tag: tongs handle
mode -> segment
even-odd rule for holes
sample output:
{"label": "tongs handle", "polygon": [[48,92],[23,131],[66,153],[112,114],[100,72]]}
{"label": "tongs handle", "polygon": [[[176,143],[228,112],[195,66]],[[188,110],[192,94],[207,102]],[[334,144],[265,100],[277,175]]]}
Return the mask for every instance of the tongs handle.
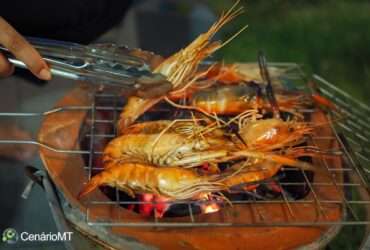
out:
{"label": "tongs handle", "polygon": [[40,54],[46,57],[56,57],[66,59],[76,60],[76,62],[80,62],[82,67],[88,60],[102,60],[102,61],[119,63],[128,67],[138,67],[138,68],[146,66],[145,62],[140,58],[129,55],[129,50],[127,47],[114,44],[104,44],[86,45],[82,45],[77,43],[54,40],[41,38],[27,37],[28,41],[40,52]]}
{"label": "tongs handle", "polygon": [[[80,45],[75,43],[65,42],[53,40],[28,37],[27,39],[32,45],[41,55],[46,62],[48,62],[51,67],[51,74],[60,76],[74,80],[79,80],[80,78],[77,74],[69,73],[64,70],[63,71],[63,67],[70,68],[76,68],[76,69],[84,67],[85,61],[78,57],[84,52],[84,47]],[[27,68],[27,66],[21,61],[17,59],[10,53],[8,49],[0,45],[0,50],[4,52],[10,62],[16,66],[22,68]],[[68,63],[64,62],[68,59]]]}
{"label": "tongs handle", "polygon": [[[143,59],[129,54],[133,52],[126,47],[113,44],[105,44],[83,45],[75,43],[39,38],[28,37],[27,40],[34,46],[49,65],[52,74],[58,76],[74,80],[80,80],[85,82],[109,85],[118,86],[118,87],[136,91],[142,89],[148,90],[153,88],[157,91],[141,91],[142,95],[147,97],[158,96],[164,94],[171,89],[172,85],[161,75],[152,73],[148,64]],[[4,52],[10,62],[19,67],[26,68],[26,65],[21,61],[17,59],[5,48],[0,46],[0,50]]]}

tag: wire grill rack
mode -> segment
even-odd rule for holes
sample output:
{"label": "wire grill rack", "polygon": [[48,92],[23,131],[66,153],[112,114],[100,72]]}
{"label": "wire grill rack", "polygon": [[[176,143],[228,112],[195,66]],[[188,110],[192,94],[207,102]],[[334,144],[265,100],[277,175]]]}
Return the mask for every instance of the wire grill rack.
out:
{"label": "wire grill rack", "polygon": [[[321,179],[312,178],[307,172],[291,168],[285,168],[283,172],[299,172],[300,180],[283,180],[276,178],[263,182],[276,184],[282,191],[279,197],[268,198],[260,196],[252,191],[246,191],[247,198],[231,198],[232,205],[219,204],[221,208],[220,212],[199,215],[194,209],[194,205],[210,205],[205,201],[181,201],[171,202],[171,205],[180,205],[187,210],[188,216],[169,218],[148,217],[144,222],[118,215],[117,220],[110,218],[92,218],[87,210],[86,220],[89,225],[139,227],[193,227],[226,226],[303,226],[326,225],[365,225],[370,224],[368,214],[370,203],[369,185],[370,163],[370,108],[352,97],[317,75],[312,75],[321,94],[331,100],[337,107],[327,119],[335,120],[331,125],[333,133],[328,136],[318,136],[312,139],[312,145],[323,142],[333,145],[337,144],[342,154],[339,161],[341,167],[333,167],[333,161],[324,157],[317,160],[327,173],[325,178]],[[116,136],[115,125],[123,104],[120,96],[114,93],[96,92],[90,106],[67,106],[39,113],[0,113],[0,116],[33,117],[41,117],[60,112],[84,111],[88,114],[84,127],[81,131],[81,142],[85,142],[85,146],[80,149],[62,149],[54,148],[36,141],[0,140],[0,143],[23,143],[34,144],[55,152],[77,154],[84,157],[86,164],[85,169],[89,179],[96,173],[102,170],[101,166],[96,165],[97,159],[102,153],[102,146]],[[129,206],[149,203],[142,201],[135,201],[122,199],[122,193],[115,189],[112,201],[87,200],[89,207],[100,206],[110,204],[120,206]],[[284,75],[286,82],[304,81],[305,77],[297,64],[269,64],[275,67],[288,68],[289,72]],[[292,198],[285,190],[292,186],[308,190],[307,196],[297,199]],[[304,219],[298,215],[307,211],[315,211]],[[340,214],[339,219],[333,219],[333,211]],[[109,126],[109,131],[100,128]],[[336,119],[335,117],[344,116],[345,118]],[[327,192],[334,195],[328,197]],[[313,112],[311,109],[304,112]]]}

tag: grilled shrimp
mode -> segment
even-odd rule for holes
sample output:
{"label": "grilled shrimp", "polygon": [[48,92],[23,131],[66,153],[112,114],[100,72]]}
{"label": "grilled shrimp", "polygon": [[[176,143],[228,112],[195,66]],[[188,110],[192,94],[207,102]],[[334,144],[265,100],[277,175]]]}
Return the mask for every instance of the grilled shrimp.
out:
{"label": "grilled shrimp", "polygon": [[[238,3],[238,0],[230,10],[220,17],[220,18],[217,22],[213,24],[207,32],[202,34],[186,47],[165,60],[158,66],[154,70],[155,73],[159,73],[165,76],[168,81],[172,83],[172,92],[183,92],[205,73],[197,73],[198,67],[200,62],[214,52],[222,47],[242,31],[246,28],[246,26],[224,43],[218,41],[214,42],[210,41],[213,37],[221,28],[223,26],[237,16],[242,13],[242,7],[236,10],[234,10]],[[165,97],[165,96],[152,99],[144,99],[137,97],[130,97],[121,114],[118,124],[119,132],[123,133],[127,127],[131,124],[142,114]]]}
{"label": "grilled shrimp", "polygon": [[[127,133],[116,138],[111,141],[104,150],[103,159],[104,164],[109,167],[111,164],[118,161],[123,162],[133,162],[147,164],[151,164],[157,166],[183,166],[188,167],[201,165],[205,161],[210,160],[219,159],[227,155],[226,147],[232,145],[232,142],[227,142],[223,135],[222,131],[215,129],[207,132],[207,127],[199,125],[195,125],[193,121],[189,122],[183,121],[176,122],[166,121],[153,121],[132,125],[127,129]],[[198,128],[199,134],[196,133]]]}
{"label": "grilled shrimp", "polygon": [[102,185],[106,185],[117,188],[125,192],[132,197],[135,197],[135,193],[151,193],[165,196],[172,199],[179,200],[198,198],[200,194],[219,191],[225,188],[223,184],[216,181],[209,181],[207,177],[198,176],[194,171],[177,167],[167,167],[159,168],[148,165],[129,163],[119,163],[110,168],[105,170],[94,176],[89,181],[78,195],[79,199],[92,191]]}
{"label": "grilled shrimp", "polygon": [[100,186],[105,185],[118,188],[134,198],[135,194],[148,193],[160,195],[173,200],[198,199],[209,193],[215,192],[226,191],[231,187],[254,182],[262,181],[275,175],[282,165],[280,164],[266,161],[262,161],[248,168],[233,169],[222,175],[202,176],[192,170],[179,167],[167,167],[159,168],[149,165],[133,163],[118,163],[94,176],[91,179],[78,194],[78,200]]}
{"label": "grilled shrimp", "polygon": [[[163,167],[170,166],[195,167],[207,162],[212,162],[214,163],[237,159],[253,159],[266,160],[304,169],[307,168],[313,169],[307,163],[295,160],[296,156],[294,157],[285,156],[272,151],[275,149],[283,149],[287,147],[296,145],[304,141],[304,135],[308,135],[312,129],[305,123],[292,121],[288,122],[278,119],[263,120],[249,121],[245,124],[240,123],[239,137],[235,138],[231,140],[225,137],[223,131],[219,129],[211,129],[200,125],[196,125],[193,121],[181,121],[176,122],[166,121],[156,121],[137,124],[130,126],[126,134],[112,140],[105,149],[103,155],[103,161],[106,168],[111,166],[118,162],[130,162],[146,164]],[[198,130],[204,132],[195,132]]]}
{"label": "grilled shrimp", "polygon": [[[198,91],[192,94],[190,101],[191,106],[194,107],[199,108],[209,113],[215,113],[221,115],[233,115],[241,113],[249,109],[255,108],[267,110],[271,110],[271,107],[265,95],[262,94],[262,90],[260,85],[252,82],[248,83],[242,83],[231,85],[216,85],[209,88]],[[280,110],[294,114],[297,114],[296,110],[302,109],[313,105],[314,104],[322,106],[335,111],[336,108],[329,100],[317,94],[306,94],[299,92],[285,92],[278,90],[275,94],[276,100]]]}
{"label": "grilled shrimp", "polygon": [[[255,63],[231,64],[224,64],[220,63],[211,68],[212,69],[207,72],[205,78],[214,80],[226,85],[233,84],[237,84],[241,82],[249,82],[251,81],[259,83],[263,82],[260,72],[259,66]],[[279,81],[279,77],[283,76],[285,74],[295,67],[295,64],[290,66],[276,68],[278,67],[269,66],[268,69],[274,85],[278,85]]]}
{"label": "grilled shrimp", "polygon": [[260,100],[261,102],[259,91],[254,85],[248,84],[238,84],[240,85],[226,86],[214,86],[210,88],[199,91],[194,94],[190,100],[191,106],[199,108],[209,113],[215,113],[221,115],[233,115],[241,113],[249,109],[258,108],[260,105]]}
{"label": "grilled shrimp", "polygon": [[224,136],[224,131],[216,127],[209,127],[202,125],[200,121],[188,119],[180,119],[176,120],[168,120],[148,121],[131,125],[126,131],[126,134],[153,134],[167,132],[167,133],[171,132],[180,134],[182,135],[191,137],[200,134],[207,137],[215,137],[220,138]]}
{"label": "grilled shrimp", "polygon": [[[270,110],[271,107],[268,101],[262,94],[261,86],[255,83],[240,83],[240,84],[228,86],[222,85],[214,86],[197,92],[193,94],[190,100],[191,106],[201,109],[209,113],[215,113],[221,115],[232,115],[239,114],[249,109],[259,109]],[[302,94],[298,93],[289,95],[285,94],[276,93],[277,104],[282,111],[287,111],[293,113],[297,109],[302,108],[309,103],[308,99]]]}

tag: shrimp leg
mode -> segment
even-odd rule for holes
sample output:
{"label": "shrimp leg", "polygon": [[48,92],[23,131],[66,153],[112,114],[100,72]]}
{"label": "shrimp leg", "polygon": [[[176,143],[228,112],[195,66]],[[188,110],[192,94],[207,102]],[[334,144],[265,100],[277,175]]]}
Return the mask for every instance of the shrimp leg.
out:
{"label": "shrimp leg", "polygon": [[236,156],[245,157],[249,157],[262,160],[266,160],[274,162],[293,167],[296,167],[303,170],[315,171],[319,170],[318,169],[314,167],[314,166],[307,162],[302,161],[293,159],[289,157],[281,155],[271,154],[253,151],[245,150],[241,150],[243,151],[234,152],[233,155]]}

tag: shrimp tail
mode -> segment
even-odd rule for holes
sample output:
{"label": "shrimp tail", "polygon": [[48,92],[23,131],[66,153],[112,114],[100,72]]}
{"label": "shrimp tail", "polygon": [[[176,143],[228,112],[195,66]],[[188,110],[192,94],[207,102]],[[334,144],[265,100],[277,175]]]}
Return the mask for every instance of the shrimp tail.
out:
{"label": "shrimp tail", "polygon": [[102,173],[105,173],[103,172],[100,174],[96,175],[93,177],[91,179],[83,188],[79,193],[77,196],[78,201],[79,200],[83,197],[91,192],[97,188],[101,185],[103,184],[103,177]]}

